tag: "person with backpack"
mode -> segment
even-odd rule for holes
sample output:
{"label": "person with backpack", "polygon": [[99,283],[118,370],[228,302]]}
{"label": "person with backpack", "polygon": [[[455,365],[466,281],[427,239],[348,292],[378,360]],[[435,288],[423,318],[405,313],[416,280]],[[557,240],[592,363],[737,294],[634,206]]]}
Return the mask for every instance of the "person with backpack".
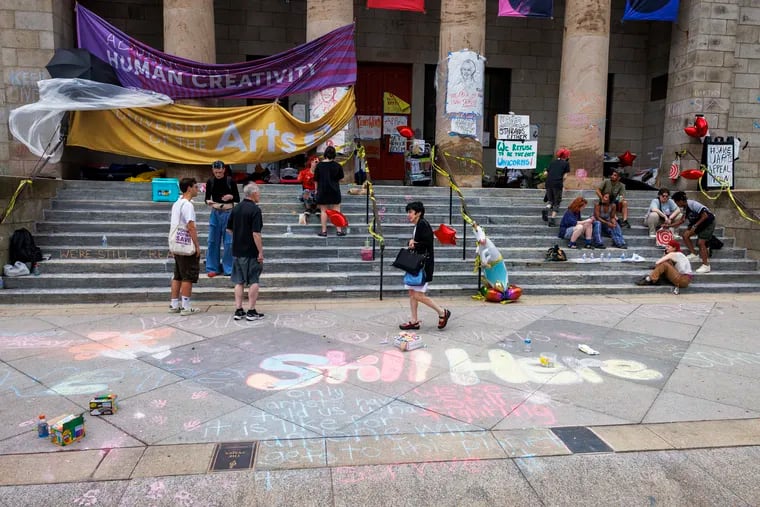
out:
{"label": "person with backpack", "polygon": [[[711,239],[715,228],[715,216],[708,208],[697,201],[688,199],[684,191],[679,191],[673,194],[672,199],[684,212],[677,221],[672,224],[674,228],[679,226],[688,220],[688,229],[684,230],[681,235],[690,253],[687,257],[688,261],[701,260],[702,265],[694,271],[700,274],[708,273],[712,270],[709,262],[708,247],[707,242]],[[696,250],[690,238],[696,234],[697,240],[699,255],[696,254]]]}
{"label": "person with backpack", "polygon": [[[233,264],[232,247],[232,236],[227,230],[227,224],[231,211],[235,204],[240,202],[239,192],[228,168],[221,159],[212,163],[213,176],[206,182],[205,202],[212,209],[209,220],[208,243],[206,257],[206,271],[208,277],[212,278],[222,273],[226,276],[231,276]],[[222,258],[221,252],[222,245],[224,250]]]}

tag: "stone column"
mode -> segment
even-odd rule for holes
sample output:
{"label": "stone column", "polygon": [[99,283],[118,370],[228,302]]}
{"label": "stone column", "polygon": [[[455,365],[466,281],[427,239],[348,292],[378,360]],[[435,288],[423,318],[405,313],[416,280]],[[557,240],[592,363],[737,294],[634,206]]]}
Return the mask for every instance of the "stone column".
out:
{"label": "stone column", "polygon": [[565,17],[558,108],[556,148],[565,147],[571,150],[571,166],[573,170],[586,169],[588,178],[581,178],[577,182],[569,181],[568,186],[591,188],[603,174],[604,139],[606,114],[610,27],[610,0],[567,0]]}
{"label": "stone column", "polygon": [[[745,44],[745,51],[737,48],[737,21],[740,17],[737,0],[726,0],[718,4],[702,0],[682,0],[677,24],[672,33],[663,142],[663,166],[659,170],[667,172],[675,152],[686,149],[697,158],[701,157],[702,149],[700,140],[688,137],[683,130],[686,126],[693,125],[696,114],[703,114],[708,122],[710,135],[724,137],[738,134],[748,140],[750,135],[744,137],[742,131],[747,134],[752,133],[752,123],[758,111],[756,98],[759,82],[756,69],[750,69],[740,55],[753,53]],[[696,181],[679,178],[673,186],[677,189],[690,190],[698,188]],[[699,168],[700,163],[687,156],[682,159],[681,169]],[[734,86],[747,89],[735,97],[745,104],[732,106]],[[738,120],[729,132],[729,113],[733,106],[735,118],[743,117],[744,122]],[[756,42],[759,30],[744,31],[750,38],[753,34]],[[742,184],[735,164],[735,183]],[[660,180],[671,184],[664,176]]]}
{"label": "stone column", "polygon": [[[483,150],[481,142],[470,137],[450,136],[451,123],[446,113],[446,103],[448,67],[448,53],[467,49],[485,57],[486,4],[485,0],[441,0],[441,15],[439,37],[439,51],[438,88],[436,104],[436,119],[435,142],[440,156],[445,151],[451,155],[447,160],[452,174],[460,187],[482,187],[482,172]],[[436,177],[437,184],[442,184],[441,179]],[[485,122],[490,122],[494,119],[484,119]],[[481,80],[480,89],[485,88]],[[478,79],[485,80],[481,74]]]}
{"label": "stone column", "polygon": [[[203,63],[216,63],[216,57],[214,15],[214,0],[163,0],[164,52]],[[180,178],[185,177],[195,177],[198,182],[205,182],[211,175],[210,164],[194,166],[169,163],[165,172],[168,177]],[[210,100],[182,100],[177,103],[205,106],[211,105],[216,101]]]}
{"label": "stone column", "polygon": [[[306,40],[311,41],[335,29],[352,23],[354,18],[354,6],[352,0],[307,0],[307,13]],[[329,88],[310,94],[309,101],[309,120],[312,121],[322,117],[344,96],[347,89],[343,88]],[[348,132],[350,126],[337,133],[329,142],[332,142],[339,151],[349,152],[353,142],[352,132]],[[351,180],[353,176],[347,175],[346,180]],[[341,151],[341,146],[347,147]]]}

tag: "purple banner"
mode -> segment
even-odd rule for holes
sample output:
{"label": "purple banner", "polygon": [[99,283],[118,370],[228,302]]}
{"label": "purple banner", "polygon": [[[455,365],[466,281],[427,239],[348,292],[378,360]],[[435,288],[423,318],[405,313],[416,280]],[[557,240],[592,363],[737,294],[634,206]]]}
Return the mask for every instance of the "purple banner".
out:
{"label": "purple banner", "polygon": [[553,0],[499,0],[498,16],[503,17],[524,17],[547,18],[553,17]]}
{"label": "purple banner", "polygon": [[148,46],[122,32],[77,3],[76,9],[78,45],[111,65],[115,70],[122,85],[166,94],[174,99],[197,98],[242,98],[275,99],[298,93],[309,92],[327,88],[353,85],[356,81],[356,56],[354,42],[354,25],[346,25],[319,38],[282,53],[254,61],[231,64],[204,64],[164,53]]}

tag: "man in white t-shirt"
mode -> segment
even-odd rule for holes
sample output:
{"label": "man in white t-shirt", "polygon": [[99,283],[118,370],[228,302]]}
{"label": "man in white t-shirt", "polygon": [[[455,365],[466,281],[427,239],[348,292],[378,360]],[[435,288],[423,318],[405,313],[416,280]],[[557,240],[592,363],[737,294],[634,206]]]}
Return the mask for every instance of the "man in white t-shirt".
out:
{"label": "man in white t-shirt", "polygon": [[670,198],[670,191],[666,188],[660,188],[657,197],[651,201],[644,223],[648,226],[650,238],[655,238],[657,229],[661,226],[664,227],[672,227],[679,217],[681,213],[680,209],[673,199]]}
{"label": "man in white t-shirt", "polygon": [[174,254],[175,264],[174,274],[171,284],[171,296],[170,313],[178,313],[183,316],[190,315],[201,310],[191,307],[192,284],[198,283],[200,251],[196,223],[196,216],[192,199],[198,195],[197,181],[193,178],[183,178],[179,184],[182,195],[172,207],[170,232],[179,225],[186,228],[195,247],[195,254],[183,255]]}

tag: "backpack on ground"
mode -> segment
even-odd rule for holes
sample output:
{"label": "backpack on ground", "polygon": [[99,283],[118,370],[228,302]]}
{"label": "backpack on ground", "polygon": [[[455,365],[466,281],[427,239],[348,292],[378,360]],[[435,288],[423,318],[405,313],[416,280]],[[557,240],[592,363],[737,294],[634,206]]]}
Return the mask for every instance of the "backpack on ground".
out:
{"label": "backpack on ground", "polygon": [[556,244],[548,249],[545,255],[545,260],[550,261],[566,261],[567,259],[565,252]]}
{"label": "backpack on ground", "polygon": [[708,253],[711,258],[713,250],[719,250],[725,245],[720,239],[713,235],[707,242]]}
{"label": "backpack on ground", "polygon": [[11,237],[9,248],[9,260],[10,264],[14,264],[18,261],[26,263],[35,263],[43,260],[41,249],[35,244],[32,234],[25,228],[21,228],[14,231]]}

